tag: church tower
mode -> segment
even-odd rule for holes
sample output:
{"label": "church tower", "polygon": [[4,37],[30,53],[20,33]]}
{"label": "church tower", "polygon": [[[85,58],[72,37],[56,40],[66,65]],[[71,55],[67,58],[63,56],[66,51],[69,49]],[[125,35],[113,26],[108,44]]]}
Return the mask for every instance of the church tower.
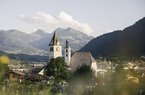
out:
{"label": "church tower", "polygon": [[70,65],[71,55],[71,49],[69,45],[68,41],[66,41],[65,52],[64,58],[66,63],[67,63],[68,67]]}
{"label": "church tower", "polygon": [[59,39],[58,38],[57,34],[56,33],[55,31],[54,34],[49,44],[49,59],[60,57],[62,57],[62,47]]}

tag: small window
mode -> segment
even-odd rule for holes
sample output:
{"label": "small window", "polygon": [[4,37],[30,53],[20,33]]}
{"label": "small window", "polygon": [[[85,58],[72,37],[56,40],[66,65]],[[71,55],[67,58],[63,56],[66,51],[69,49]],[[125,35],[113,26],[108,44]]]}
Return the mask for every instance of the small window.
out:
{"label": "small window", "polygon": [[50,51],[53,51],[53,47],[50,47]]}
{"label": "small window", "polygon": [[68,50],[65,51],[68,52]]}
{"label": "small window", "polygon": [[66,54],[66,57],[68,57],[68,54]]}

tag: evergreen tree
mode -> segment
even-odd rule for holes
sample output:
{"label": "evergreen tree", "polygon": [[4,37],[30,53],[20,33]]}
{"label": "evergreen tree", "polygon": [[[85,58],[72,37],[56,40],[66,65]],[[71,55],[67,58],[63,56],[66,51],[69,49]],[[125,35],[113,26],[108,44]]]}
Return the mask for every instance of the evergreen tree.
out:
{"label": "evergreen tree", "polygon": [[46,75],[49,76],[53,76],[55,79],[55,81],[60,82],[64,80],[67,80],[68,75],[68,71],[66,63],[65,63],[63,58],[59,57],[58,58],[52,59],[50,61],[46,67]]}

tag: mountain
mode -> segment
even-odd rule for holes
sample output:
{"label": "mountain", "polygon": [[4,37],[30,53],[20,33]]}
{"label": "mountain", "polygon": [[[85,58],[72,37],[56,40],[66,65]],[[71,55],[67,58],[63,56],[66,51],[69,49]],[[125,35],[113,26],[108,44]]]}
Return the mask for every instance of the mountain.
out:
{"label": "mountain", "polygon": [[32,46],[43,50],[48,51],[48,45],[52,37],[54,32],[56,32],[59,37],[60,40],[63,47],[65,47],[65,43],[67,39],[68,40],[71,46],[71,47],[74,51],[78,50],[88,43],[92,38],[93,40],[93,37],[87,35],[81,32],[71,28],[63,29],[64,28],[59,28],[55,30],[50,34],[47,33],[42,30],[37,30],[36,32],[32,33],[31,34],[31,35],[39,37],[37,38],[39,39],[32,42],[31,41],[31,45],[34,45]]}
{"label": "mountain", "polygon": [[7,52],[12,53],[18,53],[31,54],[35,54],[33,55],[37,54],[41,54],[40,55],[44,53],[46,53],[42,50],[38,49],[34,47],[33,48],[31,44],[28,44],[32,42],[37,39],[35,38],[37,37],[34,37],[28,34],[26,34],[20,31],[16,30],[10,30],[6,31],[2,30],[1,32],[0,30],[0,49]]}
{"label": "mountain", "polygon": [[20,61],[29,62],[48,62],[48,56],[36,55],[31,55],[23,54],[19,54],[7,53],[1,50],[0,51],[0,56],[5,55],[6,55],[11,59]]}
{"label": "mountain", "polygon": [[50,34],[42,30],[38,29],[38,30],[30,34],[32,36],[37,38],[38,39],[30,43],[33,47],[46,51],[48,51],[48,46],[50,39],[51,41],[51,35],[53,34]]}
{"label": "mountain", "polygon": [[69,42],[69,44],[74,51],[78,50],[88,43],[89,41],[93,39],[93,37],[91,36],[89,36],[79,31],[72,28],[62,29],[63,28],[59,28],[54,31],[58,34],[61,41],[62,46],[65,46],[65,43],[67,39]]}
{"label": "mountain", "polygon": [[131,26],[128,27],[123,30],[119,30],[109,33],[105,34],[95,38],[92,40],[86,45],[82,48],[81,47],[80,51],[84,51],[91,52],[94,57],[103,56],[134,56],[138,56],[145,55],[145,16],[144,18],[140,20]]}
{"label": "mountain", "polygon": [[[4,51],[8,53],[20,54],[37,55],[47,55],[48,51],[48,45],[53,34],[53,31],[52,33],[48,33],[44,31],[39,29],[32,33],[28,34],[25,33],[14,29],[10,30],[0,30],[0,50]],[[55,30],[59,36],[63,46],[65,45],[65,40],[69,40],[71,45],[74,50],[74,51],[78,50],[90,41],[93,37],[91,37],[79,31],[75,30],[71,28],[64,29],[60,28],[59,28]],[[80,36],[81,38],[79,38],[79,34]]]}

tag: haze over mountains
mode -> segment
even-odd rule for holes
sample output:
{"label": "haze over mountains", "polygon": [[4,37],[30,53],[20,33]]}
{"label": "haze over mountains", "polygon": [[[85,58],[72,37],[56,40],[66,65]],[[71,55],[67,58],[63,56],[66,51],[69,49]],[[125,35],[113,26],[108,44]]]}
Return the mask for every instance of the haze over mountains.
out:
{"label": "haze over mountains", "polygon": [[[36,31],[30,34],[27,34],[18,30],[16,30],[12,29],[14,30],[10,30],[4,31],[6,30],[0,30],[0,50],[5,51],[9,53],[13,53],[15,54],[19,53],[33,55],[47,55],[48,51],[48,45],[51,38],[53,34],[53,31],[52,33],[48,33],[44,31],[39,29]],[[74,51],[78,50],[90,41],[93,37],[87,35],[79,31],[75,30],[71,28],[63,29],[64,28],[59,28],[55,30],[59,36],[60,39],[62,43],[62,47],[63,46],[65,45],[65,41],[68,40],[70,42],[71,46],[72,47]]]}
{"label": "haze over mountains", "polygon": [[145,55],[145,16],[144,18],[140,20],[131,26],[128,27],[123,30],[121,30],[113,31],[112,33],[108,33],[95,38],[92,40],[79,51],[84,51],[91,52],[94,57],[101,56],[132,56],[138,56]]}

